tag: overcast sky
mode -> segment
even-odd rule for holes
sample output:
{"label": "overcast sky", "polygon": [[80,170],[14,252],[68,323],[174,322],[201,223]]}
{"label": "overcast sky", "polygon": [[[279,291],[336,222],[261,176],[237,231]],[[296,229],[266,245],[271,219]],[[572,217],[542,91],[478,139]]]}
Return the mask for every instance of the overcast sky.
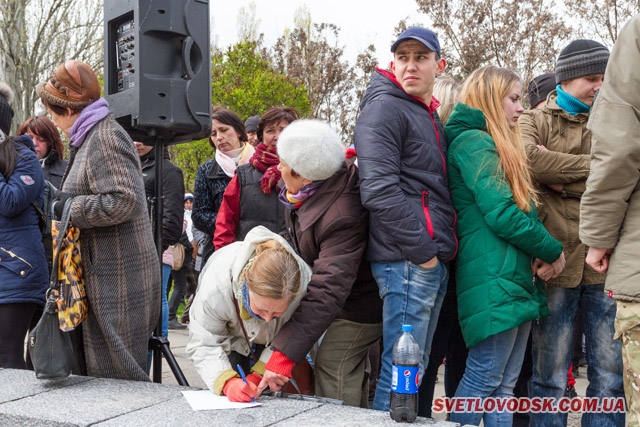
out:
{"label": "overcast sky", "polygon": [[[390,47],[393,40],[394,29],[400,20],[409,17],[409,23],[427,25],[426,15],[418,13],[415,0],[393,0],[389,2],[380,2],[369,0],[255,0],[257,15],[260,21],[259,32],[265,34],[265,45],[270,48],[277,38],[281,36],[287,27],[293,28],[294,13],[300,6],[307,5],[314,23],[332,23],[340,28],[339,45],[345,47],[345,59],[352,64],[358,53],[362,52],[369,44],[374,44],[380,65],[387,66],[391,58]],[[219,0],[210,3],[210,12],[212,19],[212,32],[217,41],[218,47],[225,48],[237,42],[237,32],[236,23],[239,9],[250,4],[252,0]]]}

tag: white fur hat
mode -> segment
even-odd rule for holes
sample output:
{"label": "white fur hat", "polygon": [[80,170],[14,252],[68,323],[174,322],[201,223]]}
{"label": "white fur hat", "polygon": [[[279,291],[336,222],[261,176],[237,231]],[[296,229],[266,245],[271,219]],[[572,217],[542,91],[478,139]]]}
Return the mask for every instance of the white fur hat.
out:
{"label": "white fur hat", "polygon": [[304,178],[313,181],[317,181],[327,179],[337,172],[345,160],[345,149],[338,134],[324,121],[303,119],[294,121],[283,130],[278,139],[277,146],[278,155],[289,167]]}

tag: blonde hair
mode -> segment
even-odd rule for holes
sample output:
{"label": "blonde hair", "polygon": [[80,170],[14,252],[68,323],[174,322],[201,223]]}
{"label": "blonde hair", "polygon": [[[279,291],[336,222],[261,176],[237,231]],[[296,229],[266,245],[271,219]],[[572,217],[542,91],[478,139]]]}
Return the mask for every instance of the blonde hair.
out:
{"label": "blonde hair", "polygon": [[433,96],[440,102],[440,106],[437,109],[438,114],[443,124],[446,124],[455,104],[460,100],[461,85],[454,78],[447,76],[440,76],[435,79],[433,90]]}
{"label": "blonde hair", "polygon": [[257,244],[255,249],[256,255],[245,274],[248,289],[259,296],[278,300],[285,299],[290,302],[294,300],[300,291],[300,285],[301,275],[299,265],[295,257],[281,244],[275,240],[271,239]]}
{"label": "blonde hair", "polygon": [[470,107],[478,109],[483,113],[486,121],[487,133],[493,138],[506,181],[509,185],[516,204],[522,211],[527,212],[531,210],[531,201],[536,205],[538,200],[533,186],[527,158],[520,136],[519,126],[517,124],[512,130],[505,117],[502,102],[509,93],[515,83],[520,81],[519,76],[513,71],[495,66],[485,66],[474,71],[467,77],[462,88],[461,101]]}

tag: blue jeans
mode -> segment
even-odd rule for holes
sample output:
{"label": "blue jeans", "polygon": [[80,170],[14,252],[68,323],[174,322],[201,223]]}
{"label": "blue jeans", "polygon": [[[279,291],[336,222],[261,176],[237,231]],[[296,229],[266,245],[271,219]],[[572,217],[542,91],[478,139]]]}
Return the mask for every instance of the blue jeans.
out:
{"label": "blue jeans", "polygon": [[[624,397],[622,371],[623,373],[621,342],[613,339],[616,308],[615,301],[604,292],[604,285],[581,285],[574,288],[548,288],[546,292],[550,312],[550,316],[542,319],[533,326],[533,360],[532,397],[552,397],[558,399],[562,397],[567,386],[567,373],[571,359],[572,337],[574,321],[577,311],[580,310],[586,342],[587,375],[589,382],[586,392],[586,397]],[[625,427],[625,413],[599,413],[583,413],[582,418],[582,427],[596,426],[601,427],[618,426]],[[567,426],[567,413],[531,414],[532,426]]]}
{"label": "blue jeans", "polygon": [[[523,360],[531,327],[531,322],[527,322],[517,327],[491,336],[469,348],[466,369],[455,395],[456,398],[471,397],[481,397],[506,398],[513,397],[513,391],[519,375]],[[452,412],[451,421],[466,425],[479,425],[481,420],[484,420],[484,425],[494,427],[511,427],[514,414],[506,410],[501,412]],[[532,424],[536,426],[543,424]]]}
{"label": "blue jeans", "polygon": [[169,276],[172,270],[170,265],[162,264],[162,300],[161,323],[161,328],[162,336],[166,338],[168,337],[168,316],[169,312],[167,296],[167,288]]}
{"label": "blue jeans", "polygon": [[373,275],[379,287],[379,292],[383,302],[383,350],[381,360],[381,370],[376,389],[373,405],[373,409],[385,411],[389,410],[390,398],[392,353],[393,345],[402,333],[401,328],[403,324],[409,324],[413,326],[413,335],[419,344],[421,353],[419,376],[421,380],[423,373],[428,363],[432,339],[435,331],[440,310],[446,291],[448,279],[448,264],[440,262],[433,268],[426,269],[406,261],[390,263],[372,263],[371,267]]}

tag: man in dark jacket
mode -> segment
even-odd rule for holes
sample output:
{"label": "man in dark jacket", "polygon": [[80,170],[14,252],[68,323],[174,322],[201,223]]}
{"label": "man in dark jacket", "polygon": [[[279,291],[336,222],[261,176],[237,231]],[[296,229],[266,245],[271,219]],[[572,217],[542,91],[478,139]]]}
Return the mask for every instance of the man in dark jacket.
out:
{"label": "man in dark jacket", "polygon": [[[162,250],[166,251],[169,247],[176,244],[180,239],[183,229],[183,208],[184,186],[182,170],[169,161],[168,150],[164,147],[163,172],[163,219]],[[156,199],[155,194],[155,173],[156,161],[154,147],[144,145],[136,140],[135,145],[140,157],[149,213],[153,216],[153,207]],[[162,336],[168,337],[168,314],[167,285],[172,266],[163,262],[162,267]],[[187,325],[181,325],[176,319],[171,329],[184,329]],[[152,216],[152,226],[154,226],[154,220]]]}
{"label": "man in dark jacket", "polygon": [[297,120],[284,129],[278,140],[279,166],[285,185],[279,198],[286,208],[286,222],[290,240],[295,250],[312,269],[312,275],[305,296],[291,318],[278,333],[272,343],[273,353],[267,364],[262,385],[277,389],[279,385],[272,372],[289,378],[294,364],[303,360],[319,338],[325,333],[315,358],[315,394],[344,401],[346,405],[368,408],[369,348],[382,335],[382,306],[365,252],[368,238],[368,215],[360,200],[357,168],[350,160],[345,165],[345,150],[336,132],[326,123],[315,120]]}
{"label": "man in dark jacket", "polygon": [[455,215],[447,188],[446,167],[446,142],[442,124],[436,111],[439,103],[432,95],[435,77],[444,71],[447,62],[441,57],[439,41],[432,31],[424,28],[412,27],[403,32],[390,49],[394,56],[390,72],[377,68],[363,98],[354,136],[360,171],[362,203],[370,212],[368,257],[383,300],[383,342],[382,367],[373,406],[376,410],[388,410],[390,400],[392,348],[401,333],[401,324],[411,324],[421,352],[420,377],[428,361],[432,339],[448,280],[448,262],[455,256],[457,245],[454,229]]}

